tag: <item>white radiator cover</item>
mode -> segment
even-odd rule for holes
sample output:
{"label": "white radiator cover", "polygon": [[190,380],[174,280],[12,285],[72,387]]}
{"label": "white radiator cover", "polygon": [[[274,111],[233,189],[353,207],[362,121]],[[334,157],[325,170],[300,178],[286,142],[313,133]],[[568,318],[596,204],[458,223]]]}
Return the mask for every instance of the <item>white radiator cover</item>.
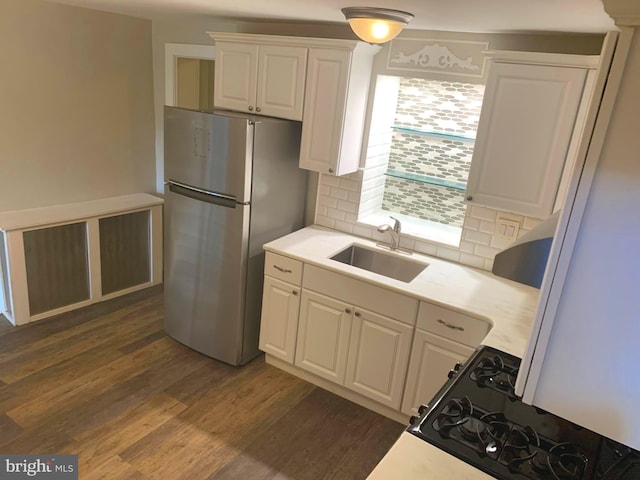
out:
{"label": "white radiator cover", "polygon": [[86,202],[13,212],[0,213],[0,312],[15,325],[23,324],[161,283],[162,277],[162,199],[148,194],[137,194]]}

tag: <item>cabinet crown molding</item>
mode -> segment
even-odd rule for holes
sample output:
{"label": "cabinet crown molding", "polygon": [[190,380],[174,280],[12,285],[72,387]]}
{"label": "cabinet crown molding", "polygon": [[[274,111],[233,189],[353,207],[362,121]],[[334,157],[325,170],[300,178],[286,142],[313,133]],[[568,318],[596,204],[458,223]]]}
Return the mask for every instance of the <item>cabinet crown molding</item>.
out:
{"label": "cabinet crown molding", "polygon": [[495,50],[483,51],[485,57],[495,62],[525,64],[537,65],[558,66],[592,69],[598,68],[600,55],[585,55],[519,51]]}
{"label": "cabinet crown molding", "polygon": [[603,0],[605,10],[614,20],[617,26],[640,26],[640,3],[636,0]]}
{"label": "cabinet crown molding", "polygon": [[264,45],[292,46],[312,48],[335,49],[353,51],[357,50],[362,51],[368,51],[373,55],[380,51],[382,47],[354,40],[320,38],[255,34],[219,32],[206,32],[215,42],[221,42],[242,43]]}

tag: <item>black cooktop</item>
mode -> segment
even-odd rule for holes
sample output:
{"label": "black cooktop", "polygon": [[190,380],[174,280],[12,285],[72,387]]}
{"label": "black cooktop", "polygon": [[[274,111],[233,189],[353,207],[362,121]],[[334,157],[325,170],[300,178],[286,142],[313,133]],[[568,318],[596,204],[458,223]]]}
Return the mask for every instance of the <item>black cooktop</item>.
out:
{"label": "black cooktop", "polygon": [[421,414],[407,430],[411,433],[501,480],[640,480],[640,453],[549,413],[521,402],[513,391],[521,359],[484,345],[473,355],[462,369],[451,371],[452,378],[440,391],[428,407],[421,407]]}

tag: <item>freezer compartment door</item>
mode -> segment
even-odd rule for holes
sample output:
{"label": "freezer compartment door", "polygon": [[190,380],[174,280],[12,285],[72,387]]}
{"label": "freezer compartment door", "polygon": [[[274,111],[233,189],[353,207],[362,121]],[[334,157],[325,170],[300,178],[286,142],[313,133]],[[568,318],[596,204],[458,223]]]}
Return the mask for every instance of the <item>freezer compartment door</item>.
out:
{"label": "freezer compartment door", "polygon": [[215,197],[198,199],[188,191],[177,193],[168,187],[165,202],[165,331],[178,341],[206,355],[233,365],[239,364],[242,357],[242,344],[245,310],[245,297],[247,273],[249,205],[224,206],[217,203]]}
{"label": "freezer compartment door", "polygon": [[253,127],[246,118],[238,118],[187,110],[174,107],[165,107],[164,126],[164,148],[165,178],[195,186],[204,190],[236,196],[238,202],[243,203],[250,201],[251,188],[253,139]]}

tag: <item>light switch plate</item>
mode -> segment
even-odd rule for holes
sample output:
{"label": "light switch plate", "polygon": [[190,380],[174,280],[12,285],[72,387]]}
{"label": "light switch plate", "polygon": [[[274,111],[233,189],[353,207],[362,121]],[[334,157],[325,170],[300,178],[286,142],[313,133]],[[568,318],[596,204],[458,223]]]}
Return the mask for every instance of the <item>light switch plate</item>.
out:
{"label": "light switch plate", "polygon": [[521,227],[521,223],[515,220],[504,218],[499,215],[496,220],[496,225],[494,234],[490,245],[495,248],[506,248],[518,238],[519,231]]}

